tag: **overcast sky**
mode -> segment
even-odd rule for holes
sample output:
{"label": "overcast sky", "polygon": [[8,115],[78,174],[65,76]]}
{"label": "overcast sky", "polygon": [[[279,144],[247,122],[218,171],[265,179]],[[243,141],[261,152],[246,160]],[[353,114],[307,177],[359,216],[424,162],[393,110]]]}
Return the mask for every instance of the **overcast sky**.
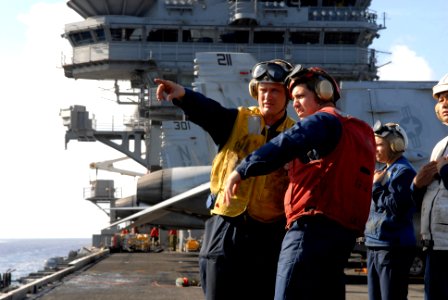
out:
{"label": "overcast sky", "polygon": [[[45,1],[30,0],[26,1],[2,1],[0,5],[0,24],[3,29],[0,52],[1,68],[0,77],[3,107],[0,125],[3,130],[3,138],[0,164],[3,172],[0,214],[0,238],[59,237],[89,237],[107,225],[108,217],[94,205],[84,199],[83,188],[87,188],[96,175],[89,167],[89,163],[122,157],[120,153],[98,142],[94,143],[69,142],[67,151],[64,144],[65,128],[59,115],[60,109],[76,104],[85,106],[101,122],[111,122],[111,115],[123,116],[123,108],[115,103],[111,83],[106,84],[96,81],[73,80],[65,77],[60,63],[66,58],[63,53],[70,53],[70,47],[67,41],[61,37],[65,24],[83,20],[66,5],[66,1],[49,0]],[[448,72],[446,22],[447,0],[433,0],[430,5],[425,1],[385,0],[373,0],[371,8],[381,16],[386,11],[385,23],[386,29],[379,32],[381,36],[372,46],[381,52],[377,63],[384,65],[379,73],[381,80],[438,80]],[[123,197],[135,193],[136,178],[128,177],[125,181],[121,176],[120,185]],[[119,179],[112,172],[102,177]]]}

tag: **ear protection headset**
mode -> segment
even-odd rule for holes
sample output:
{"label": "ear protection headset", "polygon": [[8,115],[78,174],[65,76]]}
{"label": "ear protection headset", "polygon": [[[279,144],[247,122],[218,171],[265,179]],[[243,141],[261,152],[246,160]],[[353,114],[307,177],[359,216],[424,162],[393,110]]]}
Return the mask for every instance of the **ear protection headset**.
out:
{"label": "ear protection headset", "polygon": [[296,65],[294,69],[290,74],[286,80],[289,92],[291,93],[294,86],[300,83],[304,83],[315,92],[319,99],[326,101],[331,101],[336,102],[340,98],[340,94],[339,87],[334,78],[332,77],[322,69],[317,67],[304,68],[300,65]]}
{"label": "ear protection headset", "polygon": [[334,91],[333,92],[333,87],[331,83],[328,80],[321,76],[318,76],[318,78],[316,81],[314,90],[318,97],[322,100],[327,101],[332,100]]}
{"label": "ear protection headset", "polygon": [[249,84],[249,93],[254,99],[258,100],[258,83],[263,82],[268,82],[279,83],[283,84],[286,78],[293,67],[290,63],[284,60],[278,59],[274,59],[272,60],[258,63],[253,67],[251,72],[252,78]]}
{"label": "ear protection headset", "polygon": [[375,123],[374,130],[375,135],[385,138],[389,142],[392,152],[396,153],[403,152],[407,149],[408,143],[408,138],[406,133],[400,125],[396,123],[387,123],[384,125],[382,125],[380,119]]}
{"label": "ear protection headset", "polygon": [[258,81],[254,79],[251,79],[250,83],[249,81],[249,93],[251,96],[253,98],[257,100],[258,100],[258,90],[257,92],[258,86]]}
{"label": "ear protection headset", "polygon": [[407,142],[405,142],[404,138],[400,137],[395,134],[394,133],[390,142],[390,146],[392,151],[396,153],[399,152],[403,152],[406,150],[407,146]]}

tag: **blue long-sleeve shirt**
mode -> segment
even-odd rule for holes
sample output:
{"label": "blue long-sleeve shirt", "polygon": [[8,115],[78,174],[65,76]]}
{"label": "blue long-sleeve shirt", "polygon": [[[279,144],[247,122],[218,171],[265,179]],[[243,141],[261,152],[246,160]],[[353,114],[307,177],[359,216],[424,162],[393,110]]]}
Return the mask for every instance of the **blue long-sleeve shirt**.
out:
{"label": "blue long-sleeve shirt", "polygon": [[375,182],[372,189],[372,200],[370,213],[366,224],[365,235],[366,240],[365,244],[370,247],[416,246],[416,239],[413,224],[413,215],[415,211],[415,203],[412,198],[411,189],[411,184],[416,173],[414,169],[407,159],[402,156],[389,166],[385,177],[379,182]]}
{"label": "blue long-sleeve shirt", "polygon": [[340,139],[342,131],[342,124],[336,116],[323,112],[318,112],[299,121],[294,126],[280,134],[258,149],[249,155],[240,163],[236,169],[243,179],[253,176],[265,175],[281,167],[295,158],[299,158],[301,162],[306,163],[312,160],[323,157],[330,153],[337,145]]}

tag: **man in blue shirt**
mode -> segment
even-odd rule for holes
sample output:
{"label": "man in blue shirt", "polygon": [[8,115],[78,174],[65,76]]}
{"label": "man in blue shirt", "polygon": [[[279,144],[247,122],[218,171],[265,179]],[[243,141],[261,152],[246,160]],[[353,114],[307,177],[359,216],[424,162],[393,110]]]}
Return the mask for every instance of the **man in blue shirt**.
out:
{"label": "man in blue shirt", "polygon": [[364,234],[367,248],[368,290],[370,300],[390,300],[407,299],[409,275],[409,271],[416,253],[416,238],[413,223],[413,215],[415,211],[415,204],[411,196],[411,184],[416,172],[410,163],[403,154],[407,148],[408,138],[403,128],[395,123],[388,123],[383,126],[379,120],[374,127],[376,146],[376,161],[385,165],[383,168],[375,171],[374,176],[371,207]]}

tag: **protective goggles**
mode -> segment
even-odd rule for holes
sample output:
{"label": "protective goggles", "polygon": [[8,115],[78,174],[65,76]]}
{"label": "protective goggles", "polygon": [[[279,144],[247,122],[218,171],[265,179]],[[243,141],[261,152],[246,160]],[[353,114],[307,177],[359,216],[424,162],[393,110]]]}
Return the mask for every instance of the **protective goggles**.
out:
{"label": "protective goggles", "polygon": [[[297,64],[290,73],[285,80],[285,84],[287,88],[290,92],[297,82],[306,82],[315,79],[321,82],[325,80],[329,82],[332,87],[332,94],[333,102],[336,102],[340,97],[340,92],[339,87],[336,81],[328,74],[321,68],[317,67],[304,68],[301,64]],[[320,94],[320,92],[317,93]]]}
{"label": "protective goggles", "polygon": [[394,123],[388,123],[384,125],[382,124],[380,120],[377,120],[373,128],[374,134],[383,138],[387,136],[392,133],[394,135],[402,138],[405,144],[405,148],[408,144],[408,137],[406,133],[402,127],[398,124]]}
{"label": "protective goggles", "polygon": [[267,80],[265,81],[280,82],[284,82],[289,73],[289,71],[277,63],[271,62],[262,62],[255,65],[252,71],[252,78],[258,81],[262,81]]}
{"label": "protective goggles", "polygon": [[309,71],[303,67],[303,66],[299,64],[294,67],[294,68],[290,73],[288,76],[289,78],[300,77],[301,77]]}
{"label": "protective goggles", "polygon": [[296,80],[304,78],[306,79],[310,79],[313,77],[318,77],[318,73],[315,72],[308,68],[304,68],[302,65],[298,64],[294,68],[287,77],[286,81],[285,82],[288,89],[289,89],[293,86],[291,86]]}
{"label": "protective goggles", "polygon": [[373,128],[374,134],[378,136],[385,137],[391,133],[398,133],[397,127],[398,129],[398,124],[389,124],[383,125],[380,120],[377,120]]}

